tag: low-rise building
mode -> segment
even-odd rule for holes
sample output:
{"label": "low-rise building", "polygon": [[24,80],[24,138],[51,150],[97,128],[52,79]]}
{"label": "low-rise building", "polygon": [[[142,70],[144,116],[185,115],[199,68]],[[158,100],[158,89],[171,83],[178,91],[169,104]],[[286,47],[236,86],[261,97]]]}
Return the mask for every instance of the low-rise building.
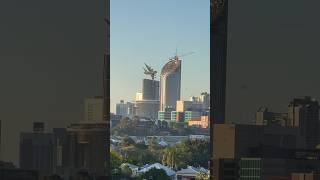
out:
{"label": "low-rise building", "polygon": [[145,173],[154,168],[159,169],[161,169],[165,171],[166,173],[172,180],[176,180],[176,172],[174,171],[170,168],[159,163],[155,163],[153,164],[144,166],[143,168],[138,171],[138,173],[142,174]]}
{"label": "low-rise building", "polygon": [[176,173],[177,175],[177,180],[195,180],[198,174],[200,173],[204,173],[209,175],[209,173],[207,169],[201,168],[197,168],[190,166],[186,167],[188,168],[182,169]]}
{"label": "low-rise building", "polygon": [[194,126],[202,128],[208,128],[209,126],[209,117],[207,116],[201,116],[201,117],[194,119],[189,120],[188,122],[188,126]]}

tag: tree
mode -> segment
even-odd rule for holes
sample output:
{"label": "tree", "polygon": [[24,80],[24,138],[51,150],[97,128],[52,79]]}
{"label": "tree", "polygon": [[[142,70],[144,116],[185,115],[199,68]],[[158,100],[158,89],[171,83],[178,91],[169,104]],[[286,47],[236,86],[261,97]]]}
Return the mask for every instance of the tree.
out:
{"label": "tree", "polygon": [[166,173],[165,171],[166,170],[153,168],[151,169],[147,172],[141,175],[141,179],[152,180],[171,180],[171,179]]}
{"label": "tree", "polygon": [[149,144],[148,148],[151,152],[155,152],[160,148],[160,144],[159,146],[157,139],[154,137],[153,137],[149,140]]}
{"label": "tree", "polygon": [[205,172],[202,172],[202,171],[198,173],[196,177],[196,180],[209,180],[210,176],[210,174]]}
{"label": "tree", "polygon": [[119,167],[121,164],[123,160],[121,156],[115,151],[111,150],[110,153],[110,160],[111,170],[113,170],[119,168]]}
{"label": "tree", "polygon": [[121,173],[122,177],[126,178],[130,178],[132,174],[132,170],[127,166],[123,166],[122,168],[121,166]]}
{"label": "tree", "polygon": [[190,159],[191,157],[191,151],[190,153],[184,144],[178,144],[178,145],[171,147],[166,148],[163,152],[163,156],[162,161],[163,164],[168,166],[174,169],[174,170],[178,170],[184,168],[186,168],[188,164],[187,163],[187,159]]}
{"label": "tree", "polygon": [[190,158],[187,162],[191,165],[197,167],[202,166],[200,167],[208,168],[208,164],[210,157],[210,142],[207,140],[189,140],[185,142],[184,142],[189,152],[193,153],[192,154]]}
{"label": "tree", "polygon": [[165,148],[162,152],[162,164],[164,164],[176,170],[187,167],[187,165],[190,165],[196,167],[200,166],[206,168],[208,167],[208,163],[210,156],[210,145],[209,141],[205,140],[190,140],[183,142],[174,146]]}
{"label": "tree", "polygon": [[126,147],[132,145],[136,144],[135,143],[133,139],[127,136],[123,138],[121,143],[122,145],[122,146]]}

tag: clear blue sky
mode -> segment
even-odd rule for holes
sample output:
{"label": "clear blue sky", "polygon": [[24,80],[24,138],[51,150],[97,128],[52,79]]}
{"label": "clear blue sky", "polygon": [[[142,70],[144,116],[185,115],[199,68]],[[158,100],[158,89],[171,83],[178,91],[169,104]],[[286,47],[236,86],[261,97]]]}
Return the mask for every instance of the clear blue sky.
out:
{"label": "clear blue sky", "polygon": [[159,72],[157,77],[158,79],[162,67],[168,60],[168,58],[174,55],[177,47],[179,55],[190,52],[195,52],[194,54],[183,57],[182,68],[182,99],[188,99],[189,96],[194,96],[198,95],[203,91],[210,91],[210,56],[209,52],[210,48],[209,4],[209,0],[111,0],[111,38],[110,42],[111,60],[111,112],[115,112],[115,104],[122,99],[126,101],[133,100],[137,91],[141,90],[142,80],[145,76],[142,68],[145,62]]}

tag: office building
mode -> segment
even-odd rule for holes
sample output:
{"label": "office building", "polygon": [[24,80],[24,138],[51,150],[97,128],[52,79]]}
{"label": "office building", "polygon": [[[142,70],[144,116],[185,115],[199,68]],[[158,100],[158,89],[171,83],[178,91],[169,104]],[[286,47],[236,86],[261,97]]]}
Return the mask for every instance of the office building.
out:
{"label": "office building", "polygon": [[85,104],[84,119],[86,121],[92,121],[96,122],[103,121],[103,97],[99,96],[92,96],[94,97],[89,97],[85,98],[85,101],[84,106]]}
{"label": "office building", "polygon": [[133,118],[136,114],[136,110],[135,103],[133,102],[127,102],[127,115],[129,118]]}
{"label": "office building", "polygon": [[199,111],[186,111],[185,110],[184,115],[185,120],[183,121],[187,122],[192,119],[195,119],[200,118],[201,114]]}
{"label": "office building", "polygon": [[171,121],[171,112],[173,111],[158,111],[158,120],[163,121]]}
{"label": "office building", "polygon": [[202,109],[205,110],[209,110],[210,108],[210,94],[206,92],[202,92],[204,93],[201,93],[200,97],[200,101],[202,104]]}
{"label": "office building", "polygon": [[127,104],[123,102],[125,101],[121,100],[119,104],[118,102],[116,105],[116,114],[118,115],[125,116],[129,113],[127,111],[128,109]]}
{"label": "office building", "polygon": [[282,126],[288,126],[288,113],[281,113],[271,112],[265,107],[261,107],[257,110],[256,115],[256,125],[267,125],[278,124]]}
{"label": "office building", "polygon": [[181,92],[181,60],[177,57],[179,56],[175,56],[175,57],[170,59],[169,62],[166,63],[162,69],[160,77],[160,111],[165,111],[165,108],[171,108],[175,109],[177,99],[178,100],[180,100]]}
{"label": "office building", "polygon": [[11,169],[4,168],[0,168],[0,179],[3,180],[39,180],[41,179],[39,174],[37,170],[26,170],[13,168]]}
{"label": "office building", "polygon": [[135,105],[137,104],[129,102],[125,103],[122,99],[119,104],[118,102],[116,105],[116,115],[119,115],[125,117],[132,117],[136,115],[136,110]]}
{"label": "office building", "polygon": [[192,106],[193,102],[192,101],[188,101],[180,100],[176,102],[176,111],[179,112],[190,111],[192,110]]}
{"label": "office building", "polygon": [[176,102],[176,110],[177,112],[194,111],[202,112],[204,109],[203,110],[203,106],[202,102],[195,101],[197,102],[189,101],[180,100]]}
{"label": "office building", "polygon": [[185,122],[184,113],[184,112],[171,111],[171,121],[174,122]]}
{"label": "office building", "polygon": [[211,176],[213,180],[235,180],[239,179],[239,177],[238,162],[234,159],[213,159],[212,162],[212,171]]}
{"label": "office building", "polygon": [[108,152],[107,145],[107,133],[109,129],[107,127],[107,123],[103,122],[99,123],[87,122],[80,122],[82,123],[77,123],[69,125],[67,128],[68,144],[66,148],[69,149],[67,154],[68,158],[68,165],[69,173],[73,174],[77,172],[81,169],[86,169],[90,173],[94,174],[98,176],[104,175],[107,171],[106,166],[107,150]]}
{"label": "office building", "polygon": [[20,135],[20,160],[19,165],[20,163],[20,168],[28,170],[38,170],[41,175],[49,175],[53,173],[56,167],[55,150],[56,145],[54,139],[54,135],[51,133],[44,133],[44,123],[37,122],[33,124],[33,132],[22,132]]}
{"label": "office building", "polygon": [[290,180],[318,180],[320,179],[320,175],[319,171],[317,172],[309,172],[303,173],[299,172],[301,173],[296,172],[291,174],[291,176]]}
{"label": "office building", "polygon": [[319,103],[315,99],[311,99],[311,97],[306,97],[302,98],[295,98],[288,106],[288,112],[289,120],[288,125],[291,126],[295,127],[299,127],[301,135],[305,138],[305,148],[308,149],[313,149],[319,144],[319,140],[320,136],[319,135],[320,131],[319,110]]}
{"label": "office building", "polygon": [[[213,158],[216,159],[224,158],[231,159],[238,159],[242,157],[260,156],[262,151],[264,157],[286,157],[290,154],[285,151],[281,152],[280,149],[298,149],[303,147],[303,140],[300,136],[298,128],[291,127],[273,126],[242,125],[238,124],[214,124],[213,147],[214,145]],[[259,153],[259,148],[263,148],[261,150]],[[273,153],[274,151],[278,151],[277,153]]]}
{"label": "office building", "polygon": [[211,60],[213,69],[211,69],[213,76],[212,84],[213,98],[213,105],[212,103],[213,111],[213,123],[225,123],[225,111],[226,77],[226,71],[227,49],[227,36],[228,14],[228,0],[211,0],[211,28],[210,35],[211,33],[210,40],[211,44],[210,53],[212,56]]}
{"label": "office building", "polygon": [[145,100],[159,100],[159,81],[158,81],[151,79],[143,79],[142,94],[142,99]]}
{"label": "office building", "polygon": [[143,100],[143,93],[141,92],[137,92],[136,94],[135,101],[139,101]]}
{"label": "office building", "polygon": [[159,109],[159,100],[143,100],[139,101],[135,101],[135,115],[141,117],[153,119],[156,119]]}

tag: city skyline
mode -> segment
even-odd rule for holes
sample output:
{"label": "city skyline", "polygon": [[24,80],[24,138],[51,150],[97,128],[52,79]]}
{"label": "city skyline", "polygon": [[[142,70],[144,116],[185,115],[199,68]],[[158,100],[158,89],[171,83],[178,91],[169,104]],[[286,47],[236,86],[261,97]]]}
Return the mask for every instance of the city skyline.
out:
{"label": "city skyline", "polygon": [[[210,92],[210,86],[210,27],[209,0],[200,1],[195,4],[193,0],[186,0],[182,5],[180,1],[168,1],[168,3],[159,0],[151,1],[142,0],[133,2],[126,0],[119,1],[111,0],[111,36],[110,43],[112,44],[111,49],[111,63],[110,68],[111,82],[111,112],[115,112],[115,104],[123,100],[127,101],[134,100],[135,93],[141,89],[142,79],[147,78],[143,73],[144,62],[146,63],[158,72],[156,79],[159,80],[161,69],[170,58],[174,56],[176,51],[181,55],[187,53],[196,52],[193,54],[182,58],[181,87],[181,98],[186,100],[190,96],[196,96],[205,91]],[[132,62],[129,66],[127,62]]]}

